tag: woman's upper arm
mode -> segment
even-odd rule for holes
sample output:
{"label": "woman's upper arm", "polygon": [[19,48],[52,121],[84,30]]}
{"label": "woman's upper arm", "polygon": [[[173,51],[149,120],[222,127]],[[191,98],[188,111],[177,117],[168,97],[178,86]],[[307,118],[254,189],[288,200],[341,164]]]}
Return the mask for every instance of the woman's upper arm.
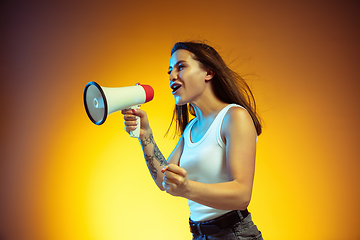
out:
{"label": "woman's upper arm", "polygon": [[255,168],[256,144],[257,133],[254,124],[250,115],[245,109],[237,107],[232,107],[225,116],[222,128],[222,136],[224,137],[226,146],[226,158],[228,166],[229,176],[229,180],[231,181],[235,180],[249,190],[250,195],[251,193]]}
{"label": "woman's upper arm", "polygon": [[184,145],[184,140],[182,135],[178,142],[171,154],[169,156],[167,162],[168,164],[172,164],[179,165],[179,161],[182,154]]}

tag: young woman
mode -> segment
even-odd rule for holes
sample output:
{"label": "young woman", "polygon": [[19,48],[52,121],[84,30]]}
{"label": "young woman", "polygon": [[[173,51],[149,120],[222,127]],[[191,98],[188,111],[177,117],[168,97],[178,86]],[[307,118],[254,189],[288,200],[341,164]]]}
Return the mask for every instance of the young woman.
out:
{"label": "young woman", "polygon": [[[171,195],[183,197],[189,199],[190,217],[190,227],[194,239],[262,239],[262,235],[252,221],[251,216],[247,209],[251,198],[254,174],[257,136],[261,134],[261,123],[256,113],[255,102],[253,96],[248,86],[242,78],[227,67],[220,55],[209,45],[198,42],[177,42],[172,49],[169,68],[169,82],[176,105],[173,118],[181,135],[180,140],[166,161],[155,142],[146,113],[142,110],[123,110],[126,129],[128,133],[136,128],[137,119],[141,118],[140,135],[140,140],[148,168],[157,186]],[[190,113],[196,117],[189,122]]]}

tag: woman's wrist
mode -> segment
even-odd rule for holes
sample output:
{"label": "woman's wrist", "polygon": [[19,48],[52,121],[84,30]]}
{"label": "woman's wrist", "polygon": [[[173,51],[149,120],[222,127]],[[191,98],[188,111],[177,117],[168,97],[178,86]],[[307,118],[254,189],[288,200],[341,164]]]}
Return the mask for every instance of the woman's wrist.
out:
{"label": "woman's wrist", "polygon": [[140,140],[143,141],[148,138],[152,135],[152,130],[150,127],[148,130],[144,130],[139,133],[141,133],[139,137]]}

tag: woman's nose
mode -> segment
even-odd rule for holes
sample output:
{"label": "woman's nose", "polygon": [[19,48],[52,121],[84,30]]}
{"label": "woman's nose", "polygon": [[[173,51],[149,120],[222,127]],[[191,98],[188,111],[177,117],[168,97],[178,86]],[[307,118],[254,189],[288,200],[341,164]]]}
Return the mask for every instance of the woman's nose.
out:
{"label": "woman's nose", "polygon": [[171,72],[169,76],[169,80],[171,81],[175,81],[177,79],[177,75],[175,71],[174,70],[172,71]]}

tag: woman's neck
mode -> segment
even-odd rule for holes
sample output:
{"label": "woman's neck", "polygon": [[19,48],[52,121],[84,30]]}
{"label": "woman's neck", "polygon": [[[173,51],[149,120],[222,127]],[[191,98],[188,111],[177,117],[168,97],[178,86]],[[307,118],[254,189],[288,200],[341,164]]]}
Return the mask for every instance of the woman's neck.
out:
{"label": "woman's neck", "polygon": [[216,99],[216,100],[208,102],[204,102],[203,104],[196,103],[192,103],[192,105],[195,111],[196,116],[199,122],[199,124],[203,124],[201,123],[206,122],[209,120],[212,121],[223,108],[228,105],[228,104]]}
{"label": "woman's neck", "polygon": [[206,123],[209,119],[210,123],[224,107],[229,104],[223,102],[216,97],[212,89],[211,83],[207,81],[207,85],[202,94],[196,99],[189,103],[193,106],[199,124]]}

